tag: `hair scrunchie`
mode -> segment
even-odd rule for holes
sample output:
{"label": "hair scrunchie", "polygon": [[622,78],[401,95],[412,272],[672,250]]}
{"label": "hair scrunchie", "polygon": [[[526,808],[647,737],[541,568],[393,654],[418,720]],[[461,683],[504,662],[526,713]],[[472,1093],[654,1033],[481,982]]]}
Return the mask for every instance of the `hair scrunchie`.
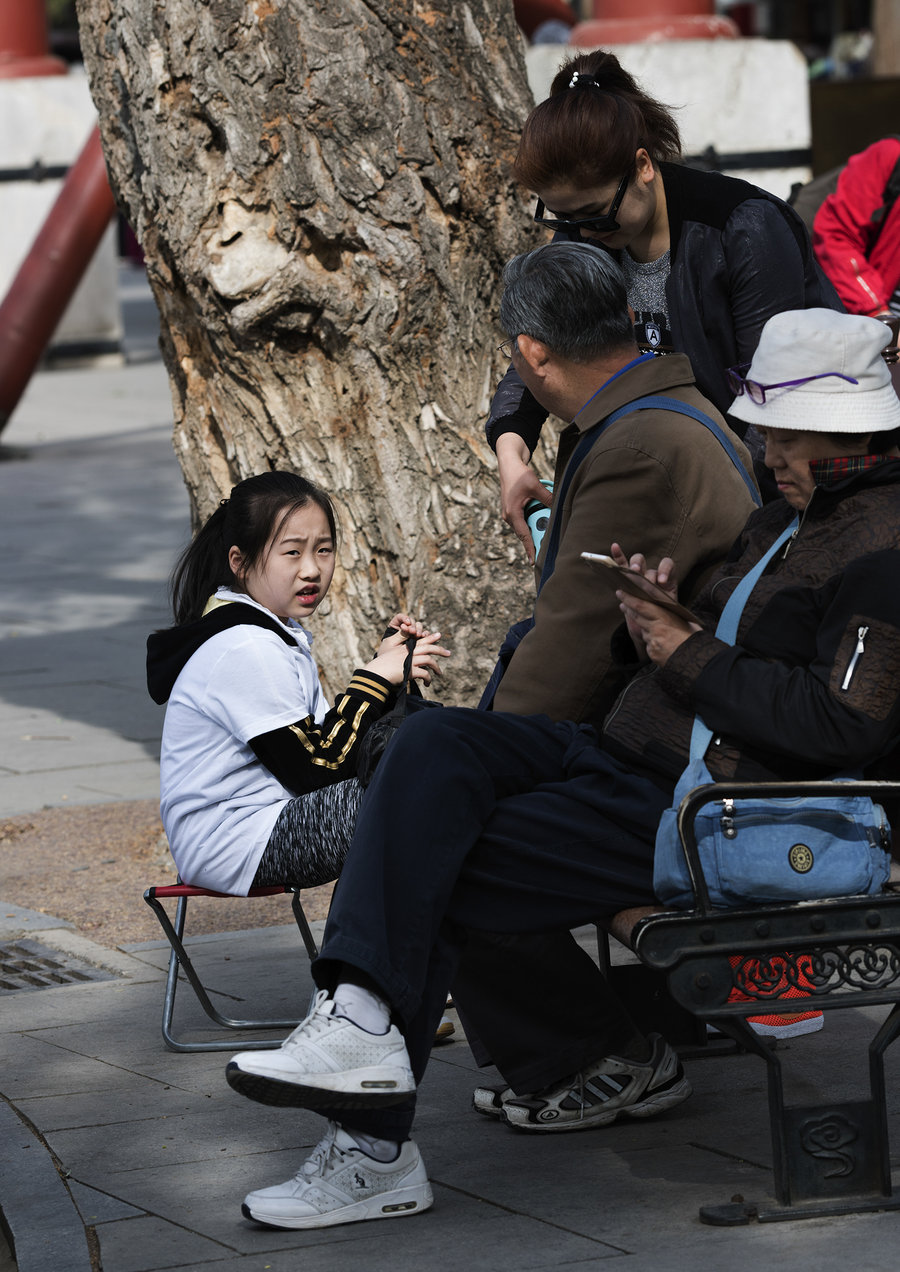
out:
{"label": "hair scrunchie", "polygon": [[569,88],[587,88],[596,87],[600,90],[601,86],[595,77],[589,73],[574,71],[568,85]]}

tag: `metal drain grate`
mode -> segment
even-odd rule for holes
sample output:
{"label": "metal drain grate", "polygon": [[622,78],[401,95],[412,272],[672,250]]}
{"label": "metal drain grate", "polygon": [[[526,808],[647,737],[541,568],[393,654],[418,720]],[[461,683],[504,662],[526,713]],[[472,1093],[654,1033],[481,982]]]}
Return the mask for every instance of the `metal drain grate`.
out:
{"label": "metal drain grate", "polygon": [[21,940],[0,946],[0,994],[28,990],[33,990],[114,978],[113,974],[30,940]]}

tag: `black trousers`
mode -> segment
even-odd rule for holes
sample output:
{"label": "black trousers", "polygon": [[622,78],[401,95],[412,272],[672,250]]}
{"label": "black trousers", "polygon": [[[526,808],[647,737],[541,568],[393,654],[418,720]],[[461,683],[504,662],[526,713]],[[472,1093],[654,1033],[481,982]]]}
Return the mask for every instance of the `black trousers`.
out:
{"label": "black trousers", "polygon": [[[354,838],[334,895],[321,953],[312,970],[318,986],[333,989],[344,963],[363,972],[381,988],[404,1032],[416,1081],[424,1074],[437,1025],[470,932],[537,933],[567,929],[652,900],[652,857],[657,822],[672,797],[645,778],[630,773],[601,750],[591,728],[547,719],[450,708],[414,716],[400,730],[379,768],[363,802]],[[333,1118],[386,1138],[402,1139],[408,1134],[414,1101],[406,1106]],[[609,993],[601,973],[592,964],[583,971],[589,992]]]}
{"label": "black trousers", "polygon": [[648,1045],[626,1008],[602,976],[598,978],[596,964],[568,931],[509,935],[469,931],[452,985],[452,995],[471,1049],[478,1065],[494,1064],[510,1087],[519,1095],[556,1085],[601,1056],[613,1055],[644,1059]]}

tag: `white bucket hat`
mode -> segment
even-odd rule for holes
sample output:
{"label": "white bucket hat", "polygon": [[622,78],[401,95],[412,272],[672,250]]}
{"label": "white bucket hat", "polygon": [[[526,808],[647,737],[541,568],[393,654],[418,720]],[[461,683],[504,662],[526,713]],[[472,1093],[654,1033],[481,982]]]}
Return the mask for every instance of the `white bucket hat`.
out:
{"label": "white bucket hat", "polygon": [[[880,353],[892,340],[890,329],[881,320],[819,308],[776,313],[764,326],[756,352],[744,378],[765,387],[765,400],[762,404],[753,401],[746,391],[735,398],[729,413],[742,420],[763,427],[833,433],[871,433],[900,428],[900,401],[893,387],[890,372]],[[792,387],[771,388],[766,387],[831,372],[857,380],[856,384],[832,374]]]}

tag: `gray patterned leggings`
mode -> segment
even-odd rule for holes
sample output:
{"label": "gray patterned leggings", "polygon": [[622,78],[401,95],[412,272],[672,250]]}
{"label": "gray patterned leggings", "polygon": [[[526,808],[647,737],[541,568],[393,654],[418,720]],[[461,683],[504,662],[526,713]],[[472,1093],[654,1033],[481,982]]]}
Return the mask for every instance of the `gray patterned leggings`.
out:
{"label": "gray patterned leggings", "polygon": [[353,778],[292,799],[282,809],[269,838],[253,880],[253,886],[273,886],[284,884],[307,888],[334,881],[339,875],[352,838],[363,790],[357,779]]}

